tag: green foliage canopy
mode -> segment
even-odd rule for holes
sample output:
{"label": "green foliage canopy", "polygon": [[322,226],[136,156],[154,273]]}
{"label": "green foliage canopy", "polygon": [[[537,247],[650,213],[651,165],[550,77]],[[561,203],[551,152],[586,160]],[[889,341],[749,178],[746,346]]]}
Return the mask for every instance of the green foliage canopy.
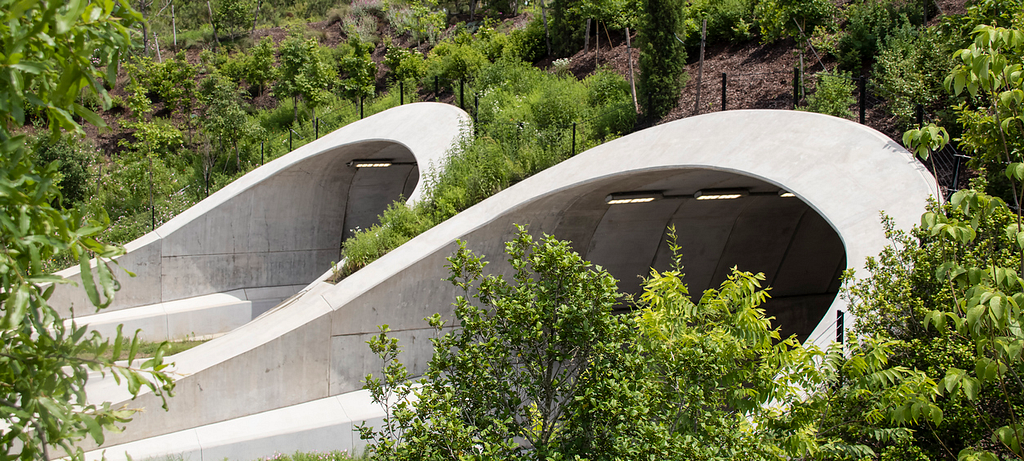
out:
{"label": "green foliage canopy", "polygon": [[[0,266],[0,408],[0,421],[6,427],[0,437],[3,459],[45,459],[64,454],[49,451],[56,446],[75,459],[83,458],[83,450],[72,445],[87,436],[102,444],[105,430],[117,430],[116,424],[126,422],[133,411],[111,408],[110,404],[89,404],[84,389],[90,371],[109,372],[135,396],[144,386],[162,396],[173,388],[173,381],[163,373],[162,351],[139,367],[114,365],[122,357],[120,329],[114,343],[113,359],[99,357],[111,344],[72,322],[65,322],[48,300],[54,289],[53,284],[67,281],[46,272],[43,263],[58,252],[67,252],[80,262],[82,284],[93,308],[107,307],[118,285],[109,259],[124,251],[95,239],[107,223],[103,210],[92,210],[93,219],[87,219],[80,211],[53,207],[58,201],[58,162],[43,166],[34,165],[23,136],[13,136],[9,129],[22,126],[30,115],[45,117],[52,130],[83,131],[71,114],[103,127],[100,117],[75,102],[84,87],[101,95],[106,108],[110,104],[102,83],[104,76],[112,80],[121,53],[131,47],[126,27],[141,18],[125,2],[109,0],[56,2],[0,0],[0,50],[4,57],[0,79]],[[130,342],[129,363],[135,358],[138,342]]]}

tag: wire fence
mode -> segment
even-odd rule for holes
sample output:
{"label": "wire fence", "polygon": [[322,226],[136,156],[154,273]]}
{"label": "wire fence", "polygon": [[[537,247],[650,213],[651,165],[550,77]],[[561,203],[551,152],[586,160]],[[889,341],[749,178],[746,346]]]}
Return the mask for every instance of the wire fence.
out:
{"label": "wire fence", "polygon": [[[701,82],[688,82],[690,95],[684,99],[683,113],[685,117],[723,110],[756,109],[806,110],[810,99],[817,91],[821,78],[826,75],[836,77],[841,75],[822,72],[801,72],[798,68],[792,71],[752,72],[722,72],[717,75],[705,75]],[[865,76],[847,77],[853,89],[852,96],[854,101],[849,107],[848,119],[867,125],[891,137],[900,144],[899,128],[888,112],[888,101],[879,95],[869,78]],[[947,198],[954,192],[966,186],[969,178],[966,162],[970,157],[959,152],[955,145],[951,143],[941,150],[933,153],[928,160],[918,159],[936,178],[942,195]],[[917,105],[918,110],[916,127],[932,121],[931,117],[922,110],[923,106]]]}
{"label": "wire fence", "polygon": [[[388,91],[373,98],[359,98],[355,101],[343,100],[336,107],[328,108],[311,120],[297,121],[285,131],[265,133],[259,143],[261,164],[295,149],[349,123],[400,105],[421,101],[447,102],[467,111],[474,123],[474,135],[483,131],[514,132],[519,136],[542,136],[541,141],[566,150],[570,156],[599,144],[607,134],[596,132],[593,119],[562,120],[541,130],[536,127],[529,127],[526,121],[489,119],[481,116],[478,93],[467,81],[448,81],[435,78],[421,85],[399,81]],[[743,72],[722,72],[715,75],[706,75],[701,82],[690,81],[686,90],[698,93],[692,107],[682,107],[684,117],[725,110],[748,109],[765,109],[788,110],[805,109],[824,75],[839,75],[822,72],[802,72],[797,68],[791,71]],[[849,106],[849,119],[864,124],[893,137],[896,142],[901,142],[886,109],[887,101],[879,95],[866,76],[851,77],[854,103]],[[959,152],[953,144],[948,144],[945,148],[932,154],[927,161],[919,159],[936,177],[942,196],[947,197],[967,184],[966,156]],[[653,121],[641,111],[634,129],[648,126]],[[919,107],[917,126],[931,120]]]}

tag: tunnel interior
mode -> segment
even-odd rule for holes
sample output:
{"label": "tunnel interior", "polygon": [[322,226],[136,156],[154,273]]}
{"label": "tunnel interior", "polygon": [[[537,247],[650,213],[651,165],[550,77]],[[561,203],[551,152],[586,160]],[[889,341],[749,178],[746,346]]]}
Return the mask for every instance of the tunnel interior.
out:
{"label": "tunnel interior", "polygon": [[378,142],[373,144],[380,148],[348,162],[345,167],[356,170],[347,189],[347,200],[341,241],[343,242],[354,235],[358,230],[365,229],[379,222],[379,215],[395,201],[409,198],[419,181],[419,169],[414,156],[405,146],[395,143]]}
{"label": "tunnel interior", "polygon": [[[641,291],[642,279],[652,269],[669,270],[672,255],[667,242],[666,228],[671,225],[675,227],[686,284],[695,302],[705,289],[719,287],[734,266],[744,271],[764,273],[771,298],[763,307],[781,329],[784,337],[794,334],[804,341],[835,299],[840,287],[840,276],[846,265],[846,252],[840,237],[826,220],[798,197],[781,195],[785,189],[760,179],[731,172],[697,168],[674,168],[606,178],[587,186],[570,197],[560,194],[568,203],[553,235],[572,241],[576,251],[592,262],[605,268],[620,281],[619,286],[624,293],[636,294]],[[699,200],[694,195],[714,196],[716,192],[734,193],[735,198]],[[619,197],[632,197],[634,203],[609,204]]]}

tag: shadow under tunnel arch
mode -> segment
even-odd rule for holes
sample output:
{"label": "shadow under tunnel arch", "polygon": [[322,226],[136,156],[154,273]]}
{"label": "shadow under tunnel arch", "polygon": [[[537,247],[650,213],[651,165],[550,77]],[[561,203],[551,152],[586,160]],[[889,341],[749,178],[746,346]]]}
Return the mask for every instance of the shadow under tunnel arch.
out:
{"label": "shadow under tunnel arch", "polygon": [[[671,251],[667,243],[666,227],[675,226],[686,283],[695,302],[707,288],[716,288],[724,281],[734,266],[744,271],[764,273],[771,298],[763,307],[781,329],[784,338],[794,333],[801,341],[805,341],[834,300],[840,287],[840,275],[847,266],[845,248],[839,236],[829,223],[812,208],[797,197],[780,195],[780,187],[750,176],[703,168],[675,168],[606,178],[580,187],[586,189],[563,192],[576,197],[569,198],[553,233],[558,238],[572,241],[575,250],[592,262],[603,267],[619,280],[619,289],[626,293],[639,294],[643,279],[652,269],[667,270],[671,263]],[[734,199],[699,200],[694,197],[701,190],[706,198],[714,191],[736,192]],[[654,200],[636,203],[609,204],[609,200],[627,194],[634,198],[650,197]]]}

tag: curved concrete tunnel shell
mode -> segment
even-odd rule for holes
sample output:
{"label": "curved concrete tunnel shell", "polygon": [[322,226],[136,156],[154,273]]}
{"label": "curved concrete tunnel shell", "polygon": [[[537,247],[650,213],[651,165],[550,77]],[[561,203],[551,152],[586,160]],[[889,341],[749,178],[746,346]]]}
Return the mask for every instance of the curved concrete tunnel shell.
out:
{"label": "curved concrete tunnel shell", "polygon": [[[430,355],[430,330],[422,319],[436,312],[449,315],[456,290],[444,281],[446,259],[461,238],[472,249],[489,257],[493,273],[511,273],[503,261],[503,243],[514,235],[513,223],[528,225],[532,234],[547,233],[570,240],[588,257],[616,272],[646,274],[646,266],[665,267],[664,224],[676,223],[686,255],[686,235],[701,236],[688,269],[692,292],[716,283],[735,257],[741,269],[766,272],[778,290],[796,297],[825,297],[827,302],[809,302],[812,328],[801,331],[820,342],[834,339],[835,312],[844,306],[835,296],[834,274],[845,267],[861,270],[864,258],[877,254],[887,243],[878,215],[884,210],[901,229],[913,226],[935,189],[933,179],[907,151],[882,134],[849,121],[810,113],[786,111],[729,111],[689,118],[651,128],[601,145],[525,180],[463,212],[410,241],[336,285],[314,282],[296,297],[225,336],[175,356],[179,385],[169,411],[151,410],[137,417],[125,433],[108,436],[110,445],[231,419],[354,391],[375,367],[365,341],[387,323],[404,348],[404,360],[414,374],[422,371]],[[792,191],[800,200],[767,195],[711,205],[684,199],[668,199],[630,208],[610,208],[603,200],[608,193],[655,189],[681,197],[707,187],[745,187],[754,192]],[[89,394],[92,400],[124,401],[123,390],[109,388]],[[132,404],[156,409],[160,402],[146,394]],[[769,248],[773,254],[760,254],[753,249]],[[729,249],[731,240],[747,242]]]}
{"label": "curved concrete tunnel shell", "polygon": [[[414,200],[422,193],[420,170],[439,165],[443,156],[460,137],[469,117],[455,106],[434,103],[405,105],[348,125],[271,162],[240,178],[145,236],[126,245],[127,253],[117,259],[119,267],[137,274],[133,277],[119,277],[122,287],[112,304],[102,313],[241,289],[307,285],[339,259],[340,244],[354,229],[369,227],[390,203],[403,197]],[[90,306],[82,289],[61,284],[50,301],[67,315],[72,307]],[[398,163],[390,168],[353,168],[347,164],[355,159],[388,159]],[[59,273],[75,282],[81,280],[77,266]]]}

